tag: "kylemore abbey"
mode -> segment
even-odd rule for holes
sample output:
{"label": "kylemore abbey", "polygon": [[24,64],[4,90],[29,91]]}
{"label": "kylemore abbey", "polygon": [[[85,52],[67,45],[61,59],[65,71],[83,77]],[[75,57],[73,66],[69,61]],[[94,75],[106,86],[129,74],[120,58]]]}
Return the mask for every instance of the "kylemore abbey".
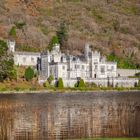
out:
{"label": "kylemore abbey", "polygon": [[105,57],[101,56],[100,52],[90,50],[90,44],[86,44],[84,53],[80,56],[74,56],[69,54],[65,54],[61,52],[59,44],[55,44],[52,50],[53,51],[48,51],[40,53],[40,52],[36,53],[32,52],[19,52],[15,51],[16,44],[15,41],[8,41],[7,44],[8,42],[9,51],[13,52],[15,66],[16,65],[23,66],[31,66],[35,68],[38,72],[39,75],[38,80],[40,84],[45,82],[50,75],[53,75],[54,79],[53,85],[54,84],[55,84],[59,78],[62,78],[64,82],[64,86],[67,87],[73,87],[77,81],[81,78],[86,82],[89,83],[94,83],[98,85],[99,86],[104,86],[106,87],[110,85],[114,87],[133,87],[138,83],[138,79],[132,78],[130,78],[117,69],[117,63],[115,62],[108,62]]}

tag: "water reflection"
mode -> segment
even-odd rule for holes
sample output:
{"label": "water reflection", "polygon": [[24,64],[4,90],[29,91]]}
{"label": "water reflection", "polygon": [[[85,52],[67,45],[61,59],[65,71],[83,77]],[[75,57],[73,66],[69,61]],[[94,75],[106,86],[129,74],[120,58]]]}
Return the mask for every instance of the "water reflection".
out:
{"label": "water reflection", "polygon": [[55,95],[49,94],[42,94],[8,95],[0,95],[0,140],[53,140],[68,139],[88,137],[125,137],[129,136],[134,137],[140,136],[140,118],[139,120],[140,112],[140,95],[137,91],[133,93],[114,93],[116,94],[108,93],[103,93],[99,94],[95,93],[81,93],[75,95],[73,94],[66,95],[60,94]]}

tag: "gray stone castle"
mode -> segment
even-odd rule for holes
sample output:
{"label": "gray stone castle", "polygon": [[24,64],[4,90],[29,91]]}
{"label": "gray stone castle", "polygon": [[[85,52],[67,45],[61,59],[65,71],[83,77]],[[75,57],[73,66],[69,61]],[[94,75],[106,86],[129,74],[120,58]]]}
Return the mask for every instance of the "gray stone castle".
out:
{"label": "gray stone castle", "polygon": [[69,54],[65,54],[61,52],[59,44],[55,44],[51,52],[48,51],[45,53],[21,52],[16,52],[15,49],[15,42],[11,41],[8,41],[8,46],[10,51],[13,52],[15,65],[24,66],[30,66],[37,67],[37,68],[39,75],[39,83],[44,83],[50,75],[53,75],[54,79],[54,84],[56,83],[59,78],[63,78],[64,86],[69,87],[73,87],[76,82],[81,78],[86,82],[89,83],[95,83],[99,86],[108,86],[110,85],[115,87],[116,86],[132,87],[138,83],[138,79],[133,78],[123,77],[124,76],[119,77],[120,74],[117,71],[117,63],[115,62],[110,62],[106,61],[106,58],[101,56],[100,52],[90,50],[89,44],[85,44],[85,49],[84,53],[80,56],[74,56]]}

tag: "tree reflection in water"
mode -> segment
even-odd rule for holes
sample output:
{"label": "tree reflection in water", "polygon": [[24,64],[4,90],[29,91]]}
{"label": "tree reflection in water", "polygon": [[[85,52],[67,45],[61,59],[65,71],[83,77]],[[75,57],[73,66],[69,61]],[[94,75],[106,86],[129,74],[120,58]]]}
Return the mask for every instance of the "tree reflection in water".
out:
{"label": "tree reflection in water", "polygon": [[139,120],[140,112],[140,95],[137,91],[132,93],[92,93],[60,94],[51,94],[13,95],[0,95],[0,140],[55,140],[67,139],[79,138],[106,137],[135,137],[140,136],[140,118]]}

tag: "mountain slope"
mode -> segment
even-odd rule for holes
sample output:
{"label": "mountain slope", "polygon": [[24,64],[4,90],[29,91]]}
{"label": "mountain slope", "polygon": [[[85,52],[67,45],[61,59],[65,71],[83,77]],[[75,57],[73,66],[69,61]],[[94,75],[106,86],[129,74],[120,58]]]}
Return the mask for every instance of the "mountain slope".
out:
{"label": "mountain slope", "polygon": [[9,37],[8,33],[15,23],[24,22],[26,25],[21,29],[17,29],[17,35],[16,40],[18,44],[19,48],[17,49],[22,49],[21,45],[26,45],[36,49],[37,50],[42,50],[46,48],[51,38],[55,34],[59,27],[59,25],[62,21],[66,21],[69,36],[67,48],[65,49],[70,49],[70,52],[78,54],[83,51],[83,47],[86,42],[90,42],[93,46],[93,48],[100,50],[104,55],[109,55],[113,50],[117,56],[126,59],[131,59],[135,63],[140,63],[140,8],[140,4],[139,0],[82,0],[20,0],[1,0],[0,7],[0,38],[5,39]]}

